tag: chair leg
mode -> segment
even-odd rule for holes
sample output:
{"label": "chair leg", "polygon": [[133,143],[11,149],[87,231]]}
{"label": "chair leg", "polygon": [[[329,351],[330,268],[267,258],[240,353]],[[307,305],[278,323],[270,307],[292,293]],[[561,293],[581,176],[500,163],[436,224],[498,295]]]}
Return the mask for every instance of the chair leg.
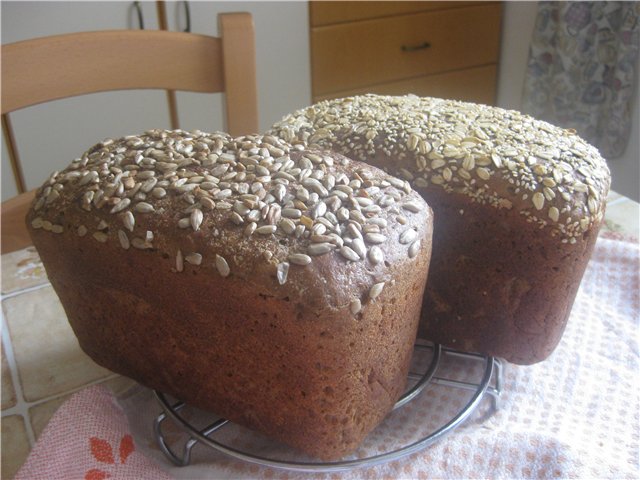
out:
{"label": "chair leg", "polygon": [[5,140],[14,177],[18,193],[24,193],[26,190],[26,184],[19,157],[11,122],[8,114],[2,114],[2,127]]}

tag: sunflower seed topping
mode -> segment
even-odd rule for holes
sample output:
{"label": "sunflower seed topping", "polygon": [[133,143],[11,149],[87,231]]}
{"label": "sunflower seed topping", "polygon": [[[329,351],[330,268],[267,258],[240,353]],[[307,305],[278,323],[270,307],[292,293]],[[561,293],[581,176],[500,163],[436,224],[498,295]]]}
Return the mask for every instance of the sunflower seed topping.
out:
{"label": "sunflower seed topping", "polygon": [[307,251],[309,255],[314,256],[322,255],[328,253],[336,247],[333,244],[324,242],[319,243],[313,243],[308,246]]}
{"label": "sunflower seed topping", "polygon": [[217,254],[216,253],[215,260],[215,265],[218,272],[222,277],[226,277],[229,276],[230,272],[230,268],[225,258]]}
{"label": "sunflower seed topping", "polygon": [[261,235],[270,235],[275,233],[277,229],[277,225],[264,225],[257,228],[256,228],[255,232]]}
{"label": "sunflower seed topping", "polygon": [[201,210],[196,208],[191,213],[189,218],[190,224],[191,226],[194,231],[198,231],[199,230],[204,218],[203,213]]}
{"label": "sunflower seed topping", "polygon": [[108,240],[108,235],[103,232],[99,231],[93,233],[93,238],[99,242],[104,243]]}
{"label": "sunflower seed topping", "polygon": [[200,265],[202,262],[202,255],[198,253],[190,253],[184,257],[184,261],[185,259],[189,264],[194,265]]}
{"label": "sunflower seed topping", "polygon": [[[168,254],[175,259],[173,271],[184,272],[185,263],[197,267],[205,264],[204,258],[214,258],[215,269],[223,278],[230,275],[229,262],[214,251],[231,241],[241,243],[237,254],[227,258],[235,264],[234,273],[240,278],[248,278],[252,261],[266,262],[275,269],[278,284],[286,284],[290,267],[294,264],[294,271],[317,262],[322,255],[341,257],[350,262],[358,262],[368,257],[382,260],[383,245],[397,241],[398,222],[394,219],[402,212],[413,222],[412,213],[424,212],[424,205],[410,190],[408,182],[363,168],[351,169],[348,160],[306,150],[299,145],[291,146],[274,137],[247,136],[234,139],[223,134],[207,134],[200,132],[150,130],[142,135],[115,140],[95,146],[62,173],[52,175],[41,189],[35,204],[41,208],[31,226],[53,232],[63,232],[58,213],[69,204],[60,197],[68,192],[74,207],[92,212],[87,222],[96,241],[104,243],[117,236],[118,246],[125,250],[138,250],[140,255],[167,256],[167,229],[175,228],[182,248],[193,253],[183,254],[181,248]],[[356,292],[352,298],[375,298],[377,291],[365,286],[363,291]],[[432,151],[418,134],[415,151]],[[359,299],[349,306],[354,315],[362,309]],[[72,227],[81,236],[89,232],[85,226]],[[259,249],[257,253],[250,252],[253,244]],[[257,243],[255,235],[263,235]]]}
{"label": "sunflower seed topping", "polygon": [[153,245],[145,239],[139,238],[140,237],[136,237],[131,240],[131,244],[134,248],[142,250],[151,249],[153,248]]}
{"label": "sunflower seed topping", "polygon": [[142,202],[139,202],[135,205],[134,210],[139,213],[150,213],[155,211],[155,208],[150,204],[146,202],[140,201]]}
{"label": "sunflower seed topping", "polygon": [[545,199],[543,194],[539,192],[536,192],[532,197],[532,201],[534,205],[537,210],[541,210],[542,209],[544,205]]}
{"label": "sunflower seed topping", "polygon": [[385,242],[386,242],[387,238],[385,235],[378,233],[367,233],[364,235],[364,239],[367,243],[374,244],[381,244]]}
{"label": "sunflower seed topping", "polygon": [[420,240],[415,240],[410,246],[408,250],[408,254],[409,258],[414,258],[418,253],[420,249],[421,245],[421,244]]}
{"label": "sunflower seed topping", "polygon": [[400,236],[399,240],[401,244],[409,244],[416,240],[417,236],[418,236],[416,231],[412,228],[405,230]]}
{"label": "sunflower seed topping", "polygon": [[294,208],[286,208],[282,210],[281,215],[286,218],[290,218],[297,219],[301,217],[302,213],[300,209]]}
{"label": "sunflower seed topping", "polygon": [[181,250],[178,250],[176,256],[176,268],[177,272],[182,272],[184,269],[184,258],[182,253]]}
{"label": "sunflower seed topping", "polygon": [[362,259],[366,258],[367,254],[367,250],[363,240],[360,238],[356,238],[352,240],[351,246],[352,250]]}
{"label": "sunflower seed topping", "polygon": [[362,307],[361,302],[359,299],[355,299],[351,301],[350,306],[350,310],[353,315],[357,314],[361,311]]}
{"label": "sunflower seed topping", "polygon": [[128,211],[123,214],[122,218],[123,224],[128,231],[133,232],[135,224],[135,219],[131,211]]}
{"label": "sunflower seed topping", "polygon": [[381,293],[385,285],[385,282],[381,282],[374,284],[370,289],[368,295],[371,300],[375,300]]}
{"label": "sunflower seed topping", "polygon": [[128,250],[130,247],[130,243],[127,235],[124,230],[120,229],[118,231],[118,237],[120,244],[123,249]]}
{"label": "sunflower seed topping", "polygon": [[354,250],[347,246],[341,246],[340,251],[341,255],[348,260],[355,262],[360,260],[359,256]]}
{"label": "sunflower seed topping", "polygon": [[312,258],[309,256],[304,254],[296,253],[294,254],[290,254],[288,257],[289,262],[294,264],[299,265],[305,266],[310,264],[312,262]]}
{"label": "sunflower seed topping", "polygon": [[410,201],[403,204],[402,207],[407,210],[411,212],[416,213],[422,210],[422,207],[418,202],[414,201]]}

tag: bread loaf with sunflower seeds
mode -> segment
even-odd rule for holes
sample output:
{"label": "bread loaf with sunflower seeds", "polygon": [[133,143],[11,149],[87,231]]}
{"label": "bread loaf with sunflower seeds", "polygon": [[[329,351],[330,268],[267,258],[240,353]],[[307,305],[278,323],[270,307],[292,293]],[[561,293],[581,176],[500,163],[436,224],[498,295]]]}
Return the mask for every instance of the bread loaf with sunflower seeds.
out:
{"label": "bread loaf with sunflower seeds", "polygon": [[381,168],[410,182],[433,209],[435,218],[433,253],[424,303],[420,336],[458,349],[502,357],[513,363],[532,364],[548,357],[560,340],[603,218],[610,181],[608,166],[597,150],[574,133],[515,111],[482,105],[428,97],[366,95],[325,101],[291,113],[275,124],[269,132],[295,144],[331,150]]}
{"label": "bread loaf with sunflower seeds", "polygon": [[40,189],[27,219],[30,234],[82,348],[100,365],[283,442],[321,459],[336,459],[350,453],[388,413],[404,389],[417,328],[431,249],[432,211],[408,183],[371,166],[334,154],[292,146],[278,138],[258,135],[234,138],[218,133],[153,130],[140,135],[107,140],[92,147],[63,171],[54,173]]}

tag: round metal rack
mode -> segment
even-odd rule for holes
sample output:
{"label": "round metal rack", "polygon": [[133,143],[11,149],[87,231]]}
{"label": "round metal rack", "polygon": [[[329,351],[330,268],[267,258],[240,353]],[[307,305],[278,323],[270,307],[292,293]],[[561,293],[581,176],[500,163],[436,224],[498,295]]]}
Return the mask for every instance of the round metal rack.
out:
{"label": "round metal rack", "polygon": [[[462,407],[438,426],[416,439],[407,440],[403,445],[392,445],[387,450],[354,458],[350,457],[339,461],[331,462],[315,461],[311,458],[297,458],[270,452],[253,451],[225,441],[219,434],[226,428],[232,428],[233,424],[226,419],[216,418],[203,427],[196,427],[184,413],[191,407],[180,401],[171,401],[164,393],[153,391],[164,412],[154,420],[154,430],[157,442],[166,456],[177,466],[190,465],[193,446],[200,444],[240,460],[265,466],[295,471],[312,472],[333,472],[372,466],[401,458],[421,450],[433,444],[451,432],[469,418],[486,396],[490,396],[492,410],[497,409],[501,390],[502,364],[497,358],[456,351],[436,344],[417,343],[414,352],[414,363],[408,377],[408,388],[394,407],[394,411],[401,409],[421,396],[427,388],[446,387],[467,395]],[[167,437],[163,432],[162,423],[170,418],[188,437],[180,455],[169,444]],[[477,372],[476,379],[458,379],[445,365],[448,358],[464,362]],[[431,357],[421,363],[415,361],[416,357],[427,355]]]}

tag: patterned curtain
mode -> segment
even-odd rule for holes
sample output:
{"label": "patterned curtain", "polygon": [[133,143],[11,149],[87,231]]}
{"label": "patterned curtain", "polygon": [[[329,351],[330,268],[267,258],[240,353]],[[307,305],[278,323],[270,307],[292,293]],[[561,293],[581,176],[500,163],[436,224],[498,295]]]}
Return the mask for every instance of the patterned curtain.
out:
{"label": "patterned curtain", "polygon": [[584,138],[597,147],[605,158],[611,159],[623,155],[630,134],[632,99],[635,88],[636,67],[640,42],[639,33],[640,2],[599,1],[595,2],[539,2],[537,19],[531,45],[523,94],[523,110],[531,115],[562,127],[574,129]]}

